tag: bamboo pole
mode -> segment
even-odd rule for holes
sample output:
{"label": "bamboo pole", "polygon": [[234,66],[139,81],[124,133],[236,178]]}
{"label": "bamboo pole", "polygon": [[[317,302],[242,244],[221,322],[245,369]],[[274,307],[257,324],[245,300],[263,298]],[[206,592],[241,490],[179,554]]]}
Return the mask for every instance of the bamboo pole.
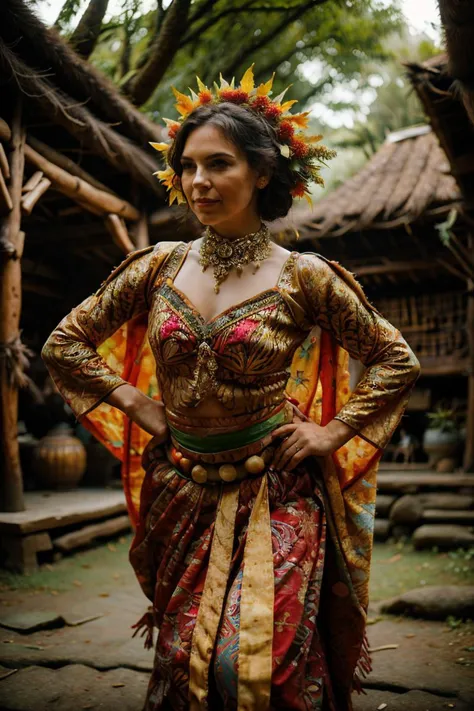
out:
{"label": "bamboo pole", "polygon": [[22,189],[22,193],[27,193],[34,189],[42,179],[44,175],[42,171],[36,171],[27,181],[24,185]]}
{"label": "bamboo pole", "polygon": [[5,182],[4,175],[0,169],[0,212],[3,213],[9,212],[13,209],[13,204],[11,196],[7,186]]}
{"label": "bamboo pole", "polygon": [[120,218],[115,214],[109,214],[105,220],[106,227],[111,235],[114,242],[125,254],[135,250],[135,246],[131,241],[125,226]]}
{"label": "bamboo pole", "polygon": [[[468,281],[468,297],[466,326],[468,338],[469,350],[469,363],[468,386],[466,435],[466,444],[464,456],[463,467],[466,472],[474,472],[474,278]],[[468,240],[468,248],[470,253],[474,258],[474,236],[469,233]]]}
{"label": "bamboo pole", "polygon": [[139,220],[140,215],[139,211],[127,201],[100,190],[84,180],[71,174],[42,156],[30,146],[25,145],[25,158],[43,172],[45,176],[51,180],[53,187],[77,202],[82,204],[93,213],[109,214],[114,213],[133,221]]}
{"label": "bamboo pole", "polygon": [[10,167],[11,173],[10,192],[14,206],[4,221],[4,238],[10,244],[12,249],[0,263],[0,344],[4,357],[0,359],[0,504],[3,511],[12,512],[24,510],[23,484],[17,433],[18,407],[18,384],[13,380],[9,371],[7,357],[7,347],[13,349],[20,344],[19,324],[21,309],[21,265],[19,256],[23,249],[23,237],[21,233],[21,190],[23,185],[25,132],[22,122],[21,102],[18,98],[12,122]]}
{"label": "bamboo pole", "polygon": [[147,215],[144,213],[142,213],[139,220],[136,224],[135,235],[135,241],[137,249],[143,249],[149,246],[149,236],[147,219]]}
{"label": "bamboo pole", "polygon": [[11,178],[10,169],[8,161],[3,145],[0,142],[0,169],[4,176],[7,181]]}
{"label": "bamboo pole", "polygon": [[12,133],[10,128],[8,124],[2,119],[0,117],[0,140],[5,142],[8,143],[10,142],[12,137]]}
{"label": "bamboo pole", "polygon": [[48,190],[51,185],[51,181],[47,178],[43,177],[37,185],[31,190],[23,196],[21,202],[22,212],[27,215],[30,215],[35,205],[44,193]]}
{"label": "bamboo pole", "polygon": [[113,191],[86,171],[80,166],[72,160],[63,154],[49,146],[33,136],[28,135],[27,139],[27,143],[35,150],[51,162],[62,168],[73,175],[81,178],[100,190],[115,195]]}

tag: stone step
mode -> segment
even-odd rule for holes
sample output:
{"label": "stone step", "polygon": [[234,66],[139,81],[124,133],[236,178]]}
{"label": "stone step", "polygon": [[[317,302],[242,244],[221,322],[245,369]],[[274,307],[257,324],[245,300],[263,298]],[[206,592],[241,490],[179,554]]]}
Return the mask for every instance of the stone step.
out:
{"label": "stone step", "polygon": [[474,545],[474,533],[471,531],[472,527],[452,524],[424,524],[414,531],[412,539],[415,549],[429,549],[435,547],[446,550],[464,547],[469,547]]}
{"label": "stone step", "polygon": [[398,497],[395,495],[390,495],[378,494],[376,501],[376,514],[375,514],[377,518],[387,518],[389,514],[391,507]]}
{"label": "stone step", "polygon": [[474,474],[438,474],[434,472],[407,471],[401,472],[393,472],[381,471],[378,475],[377,485],[380,492],[387,493],[415,493],[424,489],[452,490],[468,488],[474,490]]}
{"label": "stone step", "polygon": [[448,523],[462,523],[474,525],[474,510],[453,510],[431,509],[425,509],[423,512],[423,521],[427,523],[433,522]]}
{"label": "stone step", "polygon": [[391,524],[388,519],[376,518],[374,522],[374,536],[375,540],[380,541],[386,541],[390,534]]}

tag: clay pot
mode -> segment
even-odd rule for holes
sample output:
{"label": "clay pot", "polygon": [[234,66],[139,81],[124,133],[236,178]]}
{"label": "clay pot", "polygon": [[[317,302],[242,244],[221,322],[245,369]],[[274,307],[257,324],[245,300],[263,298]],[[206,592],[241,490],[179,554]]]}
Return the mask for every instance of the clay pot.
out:
{"label": "clay pot", "polygon": [[85,473],[87,460],[85,447],[79,439],[73,435],[73,431],[67,424],[61,423],[50,430],[48,434],[39,441],[34,454],[34,468],[40,484],[46,488],[63,489],[68,489],[76,487]]}
{"label": "clay pot", "polygon": [[429,458],[429,463],[432,468],[435,468],[438,461],[445,458],[456,459],[462,443],[462,438],[459,432],[447,432],[436,429],[427,429],[424,434],[423,441],[423,447]]}

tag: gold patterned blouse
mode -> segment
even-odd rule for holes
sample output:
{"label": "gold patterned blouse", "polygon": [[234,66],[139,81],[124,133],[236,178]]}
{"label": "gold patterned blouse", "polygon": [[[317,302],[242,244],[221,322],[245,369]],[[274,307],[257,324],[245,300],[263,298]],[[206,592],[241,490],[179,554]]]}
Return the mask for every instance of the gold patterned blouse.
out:
{"label": "gold patterned blouse", "polygon": [[328,331],[349,354],[365,366],[365,370],[348,401],[337,414],[337,418],[345,422],[377,447],[385,447],[404,409],[411,387],[419,372],[418,361],[398,331],[370,306],[357,282],[340,266],[314,254],[291,253],[281,271],[276,286],[226,310],[207,322],[174,284],[174,278],[189,249],[185,243],[163,243],[131,254],[111,275],[101,288],[67,315],[53,332],[43,348],[43,357],[56,384],[78,418],[97,406],[110,392],[126,381],[97,353],[97,348],[126,322],[143,313],[148,312],[148,337],[156,363],[157,378],[169,421],[201,424],[199,415],[203,401],[214,399],[228,412],[229,429],[237,422],[261,419],[284,400],[293,356],[310,332]]}

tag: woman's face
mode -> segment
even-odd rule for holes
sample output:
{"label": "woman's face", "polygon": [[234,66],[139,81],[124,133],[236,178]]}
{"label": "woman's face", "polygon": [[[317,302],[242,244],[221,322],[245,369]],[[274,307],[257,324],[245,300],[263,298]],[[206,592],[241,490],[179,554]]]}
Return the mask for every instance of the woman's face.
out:
{"label": "woman's face", "polygon": [[181,157],[182,171],[182,189],[190,207],[202,224],[211,226],[224,236],[237,234],[240,230],[244,233],[259,229],[260,221],[257,209],[257,186],[258,174],[249,164],[245,156],[238,147],[226,139],[222,131],[211,124],[206,124],[192,131],[187,140]]}

